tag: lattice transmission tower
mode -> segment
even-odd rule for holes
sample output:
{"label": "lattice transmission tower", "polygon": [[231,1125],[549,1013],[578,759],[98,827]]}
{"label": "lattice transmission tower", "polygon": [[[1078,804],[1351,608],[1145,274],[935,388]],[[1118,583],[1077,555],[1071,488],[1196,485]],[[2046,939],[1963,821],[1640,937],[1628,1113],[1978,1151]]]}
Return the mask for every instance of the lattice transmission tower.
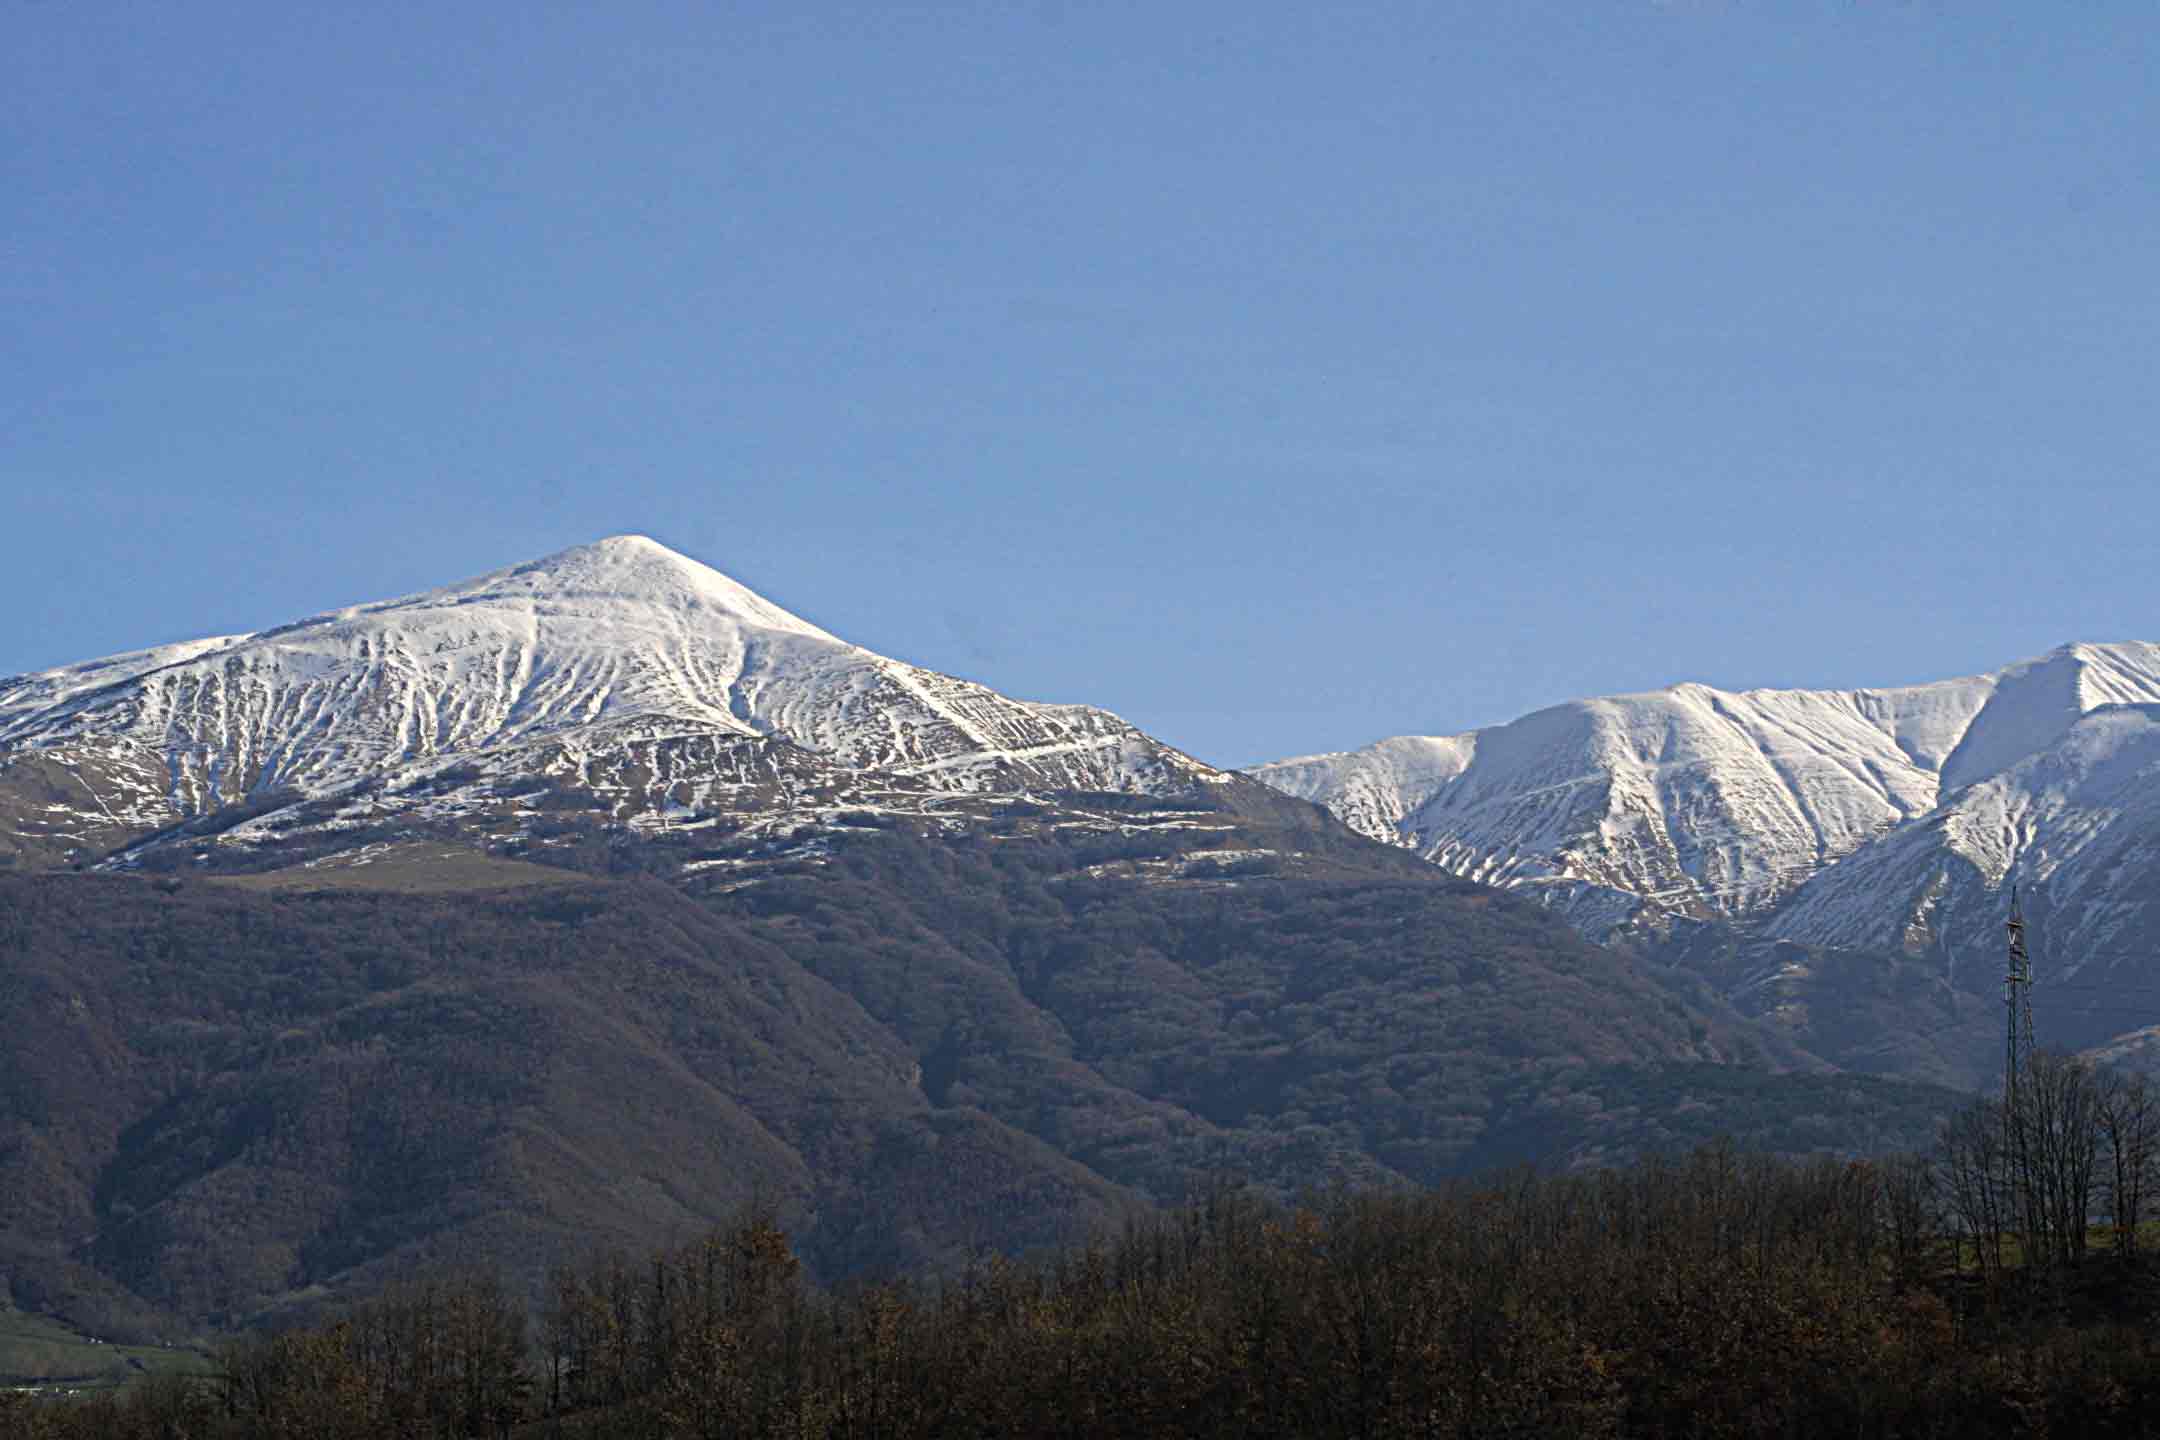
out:
{"label": "lattice transmission tower", "polygon": [[2030,991],[2033,982],[2031,964],[2025,940],[2020,895],[2013,885],[2010,914],[2007,921],[2008,959],[2006,978],[2006,1044],[2005,1105],[2013,1107],[2034,1047],[2034,1038]]}
{"label": "lattice transmission tower", "polygon": [[2004,1157],[2020,1190],[2029,1178],[2029,1157],[2026,1152],[2026,1130],[2021,1091],[2029,1071],[2034,1042],[2031,1002],[2032,970],[2025,939],[2020,896],[2013,885],[2010,913],[2006,923],[2008,955],[2006,971],[2006,1060],[2003,1103]]}

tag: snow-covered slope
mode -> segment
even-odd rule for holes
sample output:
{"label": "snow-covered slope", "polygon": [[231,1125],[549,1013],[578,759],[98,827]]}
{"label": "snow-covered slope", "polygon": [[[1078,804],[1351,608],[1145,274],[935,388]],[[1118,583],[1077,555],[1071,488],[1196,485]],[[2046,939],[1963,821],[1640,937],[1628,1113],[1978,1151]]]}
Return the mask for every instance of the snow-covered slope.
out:
{"label": "snow-covered slope", "polygon": [[1289,793],[1321,803],[1367,834],[1401,843],[1454,872],[1494,883],[1535,889],[1588,931],[1600,934],[1630,919],[1671,915],[1763,917],[1816,875],[1935,811],[1945,800],[2019,766],[2057,742],[2084,714],[2106,705],[2160,703],[2160,645],[2070,645],[1992,674],[1887,690],[1726,692],[1691,683],[1652,693],[1570,702],[1502,726],[1446,738],[1400,737],[1363,750],[1280,762],[1250,772]]}
{"label": "snow-covered slope", "polygon": [[640,536],[621,536],[405,598],[342,609],[275,629],[153,649],[0,681],[0,770],[34,778],[49,804],[18,803],[17,814],[110,839],[276,790],[316,797],[456,763],[541,754],[581,767],[643,745],[648,776],[653,756],[732,775],[751,740],[781,741],[825,767],[869,772],[911,789],[957,792],[1087,789],[1162,793],[1225,777],[1097,708],[1016,702],[978,685],[888,659],[842,641],[707,567]]}
{"label": "snow-covered slope", "polygon": [[1999,773],[1956,792],[1924,820],[1886,835],[1810,880],[1768,920],[1768,934],[1801,943],[1938,955],[1953,974],[1961,963],[1975,965],[1991,979],[1999,973],[2002,927],[2012,889],[2022,894],[2043,977],[2051,983],[2085,977],[2099,984],[2124,965],[2143,966],[2160,924],[2160,704],[2107,704],[2080,717],[2046,746]]}

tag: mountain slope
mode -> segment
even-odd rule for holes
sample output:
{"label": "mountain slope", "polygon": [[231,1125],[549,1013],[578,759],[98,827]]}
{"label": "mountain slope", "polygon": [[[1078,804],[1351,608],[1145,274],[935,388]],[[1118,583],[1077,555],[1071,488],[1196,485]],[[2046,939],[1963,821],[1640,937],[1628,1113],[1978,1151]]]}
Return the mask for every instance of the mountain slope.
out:
{"label": "mountain slope", "polygon": [[900,1038],[752,928],[727,921],[664,886],[605,882],[435,898],[353,892],[256,896],[215,883],[180,887],[115,876],[0,876],[0,992],[18,1023],[0,1044],[0,1277],[20,1306],[61,1312],[103,1334],[115,1325],[167,1336],[365,1290],[413,1262],[449,1254],[506,1267],[537,1292],[548,1264],[616,1243],[645,1245],[695,1232],[756,1197],[783,1206],[812,1253],[828,1264],[909,1263],[958,1251],[993,1213],[1008,1244],[1045,1243],[1128,1210],[1139,1199],[981,1111],[937,1111],[916,1086],[917,1060]]}
{"label": "mountain slope", "polygon": [[1995,775],[1961,790],[1924,821],[1889,834],[1808,881],[1767,923],[1769,934],[1809,944],[1887,949],[1938,956],[1947,972],[1970,966],[1994,979],[2011,890],[2022,895],[2043,980],[2101,993],[2112,975],[2133,981],[2147,964],[2160,922],[2160,704],[2117,704],[2091,710],[2042,749]]}

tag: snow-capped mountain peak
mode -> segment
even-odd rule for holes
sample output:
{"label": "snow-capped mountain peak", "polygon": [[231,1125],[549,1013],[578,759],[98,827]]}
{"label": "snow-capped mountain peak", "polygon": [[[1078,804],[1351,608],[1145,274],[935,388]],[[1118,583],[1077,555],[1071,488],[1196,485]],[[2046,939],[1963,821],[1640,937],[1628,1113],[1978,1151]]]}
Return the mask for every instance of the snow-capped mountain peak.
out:
{"label": "snow-capped mountain peak", "polygon": [[520,602],[566,614],[585,612],[661,612],[707,620],[719,618],[738,625],[843,644],[836,637],[775,604],[726,575],[640,534],[624,534],[577,546],[534,561],[485,574],[465,582],[403,598],[334,612],[336,618],[485,603],[514,606]]}
{"label": "snow-capped mountain peak", "polygon": [[[275,789],[320,796],[424,767],[548,747],[556,762],[671,736],[782,741],[838,770],[875,771],[932,790],[1163,790],[1220,776],[1097,708],[1026,703],[850,645],[717,571],[640,535],[620,535],[411,596],[335,609],[274,629],[148,650],[0,681],[0,767],[31,754],[60,767],[123,829],[142,829]],[[694,779],[676,775],[671,804],[683,804]]]}

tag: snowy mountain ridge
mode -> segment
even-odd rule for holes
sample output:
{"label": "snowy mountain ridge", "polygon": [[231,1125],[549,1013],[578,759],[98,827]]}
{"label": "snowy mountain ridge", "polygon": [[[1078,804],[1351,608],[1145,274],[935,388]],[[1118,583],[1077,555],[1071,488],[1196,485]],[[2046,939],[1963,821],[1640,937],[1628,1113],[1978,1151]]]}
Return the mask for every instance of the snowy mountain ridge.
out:
{"label": "snowy mountain ridge", "polygon": [[2132,813],[2124,796],[2111,790],[2101,808],[2092,783],[2059,784],[2058,773],[2105,774],[2138,795],[2152,788],[2140,761],[2082,762],[2057,753],[2135,725],[2109,709],[2160,704],[2160,646],[2135,643],[2073,644],[1993,673],[1894,689],[1722,691],[1691,682],[1654,692],[1568,702],[1504,725],[1450,737],[1396,737],[1358,751],[1281,761],[1249,772],[1269,785],[1325,805],[1352,826],[1472,878],[1534,891],[1592,935],[1676,915],[1772,922],[1773,932],[1826,944],[1918,943],[1920,913],[1952,863],[1994,888],[2015,871],[2060,881],[2088,840],[2109,828],[2093,817]]}

